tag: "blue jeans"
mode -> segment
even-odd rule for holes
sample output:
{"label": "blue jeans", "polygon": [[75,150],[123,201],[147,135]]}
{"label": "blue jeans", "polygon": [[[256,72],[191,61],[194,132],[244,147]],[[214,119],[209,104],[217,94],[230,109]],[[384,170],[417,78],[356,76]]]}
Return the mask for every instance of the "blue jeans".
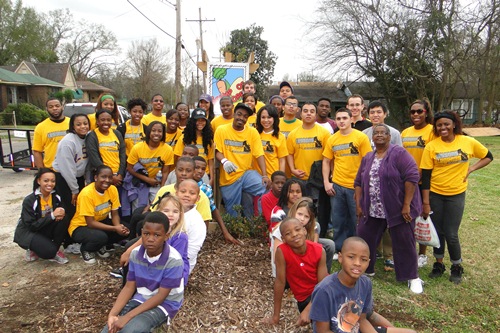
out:
{"label": "blue jeans", "polygon": [[[169,318],[165,314],[158,306],[154,308],[149,310],[141,313],[130,320],[118,333],[126,333],[149,332],[163,323]],[[122,316],[129,312],[140,305],[141,303],[134,300],[130,300],[125,306],[122,310],[119,315]],[[107,323],[100,333],[108,333],[108,327]]]}
{"label": "blue jeans", "polygon": [[336,195],[330,198],[331,204],[330,222],[334,233],[333,240],[335,243],[337,253],[341,250],[344,240],[352,236],[356,236],[356,226],[357,222],[356,209],[356,204],[354,198],[354,189],[350,189],[333,183],[333,185]]}
{"label": "blue jeans", "polygon": [[[235,217],[238,216],[238,212],[235,211],[233,207],[236,205],[241,205],[241,200],[243,191],[254,196],[261,196],[265,191],[265,187],[262,183],[262,177],[257,171],[253,170],[247,170],[243,175],[232,184],[220,187],[225,206],[226,212],[230,215]],[[252,202],[252,208],[253,206],[253,200]]]}

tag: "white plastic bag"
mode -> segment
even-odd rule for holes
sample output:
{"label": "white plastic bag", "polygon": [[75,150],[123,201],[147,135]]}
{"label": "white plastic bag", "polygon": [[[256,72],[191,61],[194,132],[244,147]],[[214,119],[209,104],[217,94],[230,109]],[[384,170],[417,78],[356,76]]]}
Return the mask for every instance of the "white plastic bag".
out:
{"label": "white plastic bag", "polygon": [[435,228],[430,217],[430,215],[426,220],[422,216],[418,216],[415,221],[415,227],[414,232],[416,241],[422,245],[430,246],[438,248],[440,245],[439,239]]}

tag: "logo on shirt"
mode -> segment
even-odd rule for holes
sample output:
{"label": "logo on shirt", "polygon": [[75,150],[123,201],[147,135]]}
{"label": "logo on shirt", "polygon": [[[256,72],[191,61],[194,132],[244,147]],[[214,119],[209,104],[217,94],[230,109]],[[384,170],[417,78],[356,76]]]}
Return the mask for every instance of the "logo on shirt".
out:
{"label": "logo on shirt", "polygon": [[47,134],[47,137],[50,139],[58,137],[63,137],[68,133],[65,131],[54,131],[56,132],[51,132]]}
{"label": "logo on shirt", "polygon": [[332,150],[337,157],[350,156],[359,156],[359,151],[357,147],[355,146],[353,142],[348,142],[350,143],[341,144],[333,146],[332,145]]}
{"label": "logo on shirt", "polygon": [[451,164],[464,163],[468,161],[469,160],[468,155],[465,151],[464,153],[461,149],[459,149],[455,151],[446,152],[438,153],[437,152],[435,157],[437,162],[443,164]]}
{"label": "logo on shirt", "polygon": [[358,304],[353,300],[348,300],[343,304],[342,304],[337,314],[337,317],[332,318],[333,321],[337,323],[337,327],[343,332],[359,333],[359,319],[362,313],[362,306]]}
{"label": "logo on shirt", "polygon": [[298,147],[298,149],[307,150],[313,150],[322,149],[323,147],[321,141],[315,136],[316,137],[304,138],[298,138],[295,140]]}
{"label": "logo on shirt", "polygon": [[248,144],[246,140],[242,141],[230,140],[227,139],[223,141],[225,145],[230,147],[230,149],[233,153],[238,154],[247,153],[251,152],[251,148],[249,144]]}
{"label": "logo on shirt", "polygon": [[418,148],[422,149],[425,148],[425,141],[421,136],[417,137],[408,137],[402,138],[402,141],[406,143],[406,142],[410,144],[406,145],[406,148]]}
{"label": "logo on shirt", "polygon": [[274,150],[273,146],[272,146],[270,141],[262,141],[262,144],[264,148],[265,153],[266,152],[273,153],[274,151]]}

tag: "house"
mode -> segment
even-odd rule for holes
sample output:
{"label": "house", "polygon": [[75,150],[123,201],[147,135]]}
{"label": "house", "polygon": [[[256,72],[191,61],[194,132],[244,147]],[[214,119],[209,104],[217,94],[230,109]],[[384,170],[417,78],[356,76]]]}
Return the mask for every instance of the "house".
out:
{"label": "house", "polygon": [[[89,81],[76,81],[74,74],[69,63],[34,63],[27,61],[23,61],[17,66],[0,66],[0,68],[21,75],[28,75],[32,78],[42,78],[57,84],[57,89],[52,89],[56,86],[46,86],[46,89],[39,86],[38,93],[39,97],[35,100],[29,100],[27,90],[32,88],[20,89],[19,93],[15,91],[10,90],[10,98],[6,98],[6,105],[10,103],[29,102],[43,108],[46,98],[55,92],[68,89],[73,91],[73,97],[74,101],[85,102],[96,102],[99,95],[104,92],[112,92],[111,89],[95,84]],[[43,103],[39,104],[38,100],[42,97]]]}
{"label": "house", "polygon": [[0,67],[0,109],[2,110],[6,108],[8,104],[16,104],[26,102],[34,104],[41,108],[44,108],[47,97],[52,94],[64,88],[63,84],[31,74],[19,74]]}

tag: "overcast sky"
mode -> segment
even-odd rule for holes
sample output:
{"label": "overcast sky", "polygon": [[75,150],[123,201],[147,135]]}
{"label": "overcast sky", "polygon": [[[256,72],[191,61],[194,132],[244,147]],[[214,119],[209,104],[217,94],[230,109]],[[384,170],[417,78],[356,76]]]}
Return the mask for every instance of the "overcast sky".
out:
{"label": "overcast sky", "polygon": [[[196,59],[197,50],[196,41],[199,37],[199,22],[186,22],[186,19],[195,20],[199,18],[199,8],[201,7],[202,19],[215,19],[215,22],[203,22],[203,33],[204,47],[213,63],[219,61],[219,48],[229,40],[230,31],[248,27],[253,23],[264,28],[263,39],[267,40],[271,51],[277,55],[274,80],[280,82],[287,73],[293,81],[300,72],[314,72],[312,59],[315,48],[308,39],[306,22],[312,20],[319,0],[290,0],[286,1],[258,0],[251,1],[195,0],[181,0],[182,40],[189,53]],[[149,22],[125,0],[22,0],[25,6],[33,7],[41,13],[60,8],[68,8],[73,14],[75,21],[81,19],[102,24],[115,33],[121,48],[123,56],[132,40],[157,38],[162,46],[170,48],[173,56],[175,45],[175,40],[166,35]],[[164,30],[175,37],[175,0],[129,0],[141,11]]]}

